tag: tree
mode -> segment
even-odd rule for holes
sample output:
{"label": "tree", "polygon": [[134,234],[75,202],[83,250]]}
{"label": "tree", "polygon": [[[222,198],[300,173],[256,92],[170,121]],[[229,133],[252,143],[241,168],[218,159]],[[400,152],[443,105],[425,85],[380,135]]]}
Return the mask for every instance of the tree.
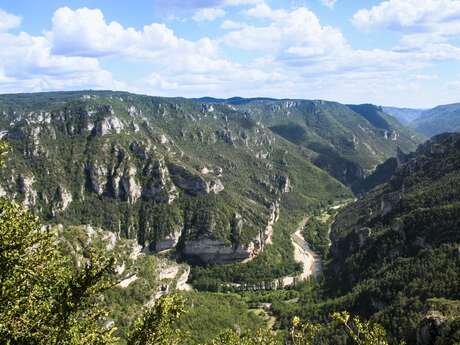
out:
{"label": "tree", "polygon": [[55,235],[41,228],[37,218],[19,205],[2,198],[0,204],[0,343],[5,344],[112,344],[117,340],[113,335],[114,328],[104,326],[105,311],[100,308],[97,297],[99,293],[112,285],[108,274],[113,270],[114,263],[113,259],[102,258],[90,250],[85,255],[77,269],[70,259],[61,255],[57,248]]}
{"label": "tree", "polygon": [[[100,307],[98,298],[101,292],[113,285],[110,276],[115,264],[114,260],[96,255],[91,249],[87,250],[78,267],[74,265],[70,258],[64,256],[59,252],[55,235],[41,226],[37,218],[31,213],[19,205],[4,198],[0,198],[0,343],[9,345],[18,344],[54,344],[58,345],[101,344],[113,344],[118,340],[113,334],[115,328],[104,325],[105,310]],[[5,156],[9,149],[8,143],[0,142],[0,165],[3,165]]]}
{"label": "tree", "polygon": [[178,295],[172,295],[170,296],[163,296],[155,302],[154,306],[149,309],[137,320],[135,328],[128,340],[128,345],[177,345],[187,335],[178,329],[173,328],[174,323],[184,311],[184,299]]}
{"label": "tree", "polygon": [[227,330],[220,335],[210,343],[207,345],[281,345],[282,343],[278,340],[276,336],[270,333],[269,331],[259,330],[257,332],[250,334],[252,333],[245,332],[241,334],[233,330]]}
{"label": "tree", "polygon": [[348,336],[353,340],[355,344],[360,345],[388,345],[387,336],[385,329],[379,324],[369,321],[363,321],[357,316],[352,317],[348,312],[342,311],[344,312],[336,312],[332,314],[332,319],[339,322],[344,328]]}

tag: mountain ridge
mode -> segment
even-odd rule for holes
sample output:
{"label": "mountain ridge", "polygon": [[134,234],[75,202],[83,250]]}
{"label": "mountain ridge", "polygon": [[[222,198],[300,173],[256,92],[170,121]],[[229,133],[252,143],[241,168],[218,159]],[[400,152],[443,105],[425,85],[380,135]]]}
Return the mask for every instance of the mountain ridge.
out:
{"label": "mountain ridge", "polygon": [[[339,102],[259,99],[242,102],[237,98],[237,104],[208,103],[182,98],[164,98],[109,91],[77,91],[36,94],[0,95],[0,128],[3,137],[11,142],[14,154],[2,173],[3,179],[1,194],[9,196],[32,208],[48,222],[57,222],[70,225],[89,224],[113,231],[124,237],[137,239],[140,244],[154,251],[173,247],[185,259],[198,264],[242,262],[253,259],[276,242],[262,261],[276,260],[290,269],[279,271],[286,275],[296,268],[289,242],[283,243],[283,236],[289,238],[289,227],[280,231],[274,222],[280,218],[283,224],[296,224],[296,218],[307,210],[337,199],[349,198],[352,194],[345,185],[361,179],[383,160],[395,154],[398,146],[410,151],[418,141],[412,134],[377,108],[356,106],[357,112]],[[386,119],[387,129],[376,127],[362,114],[373,110],[372,117]],[[276,278],[274,271],[267,271],[267,279]],[[292,254],[281,255],[281,248]]]}

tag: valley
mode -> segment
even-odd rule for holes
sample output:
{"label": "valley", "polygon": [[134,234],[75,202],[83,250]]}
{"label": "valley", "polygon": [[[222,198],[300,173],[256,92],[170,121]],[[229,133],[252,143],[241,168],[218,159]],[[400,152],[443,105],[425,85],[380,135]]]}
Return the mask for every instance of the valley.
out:
{"label": "valley", "polygon": [[[186,316],[176,322],[191,335],[183,343],[189,345],[209,342],[226,329],[253,333],[268,327],[272,336],[285,334],[296,316],[320,326],[319,338],[334,339],[334,344],[347,344],[343,332],[332,326],[331,313],[345,309],[385,326],[390,340],[406,339],[412,344],[433,298],[443,298],[452,302],[436,302],[436,307],[446,313],[458,299],[457,225],[456,218],[459,136],[446,133],[423,143],[424,138],[386,113],[384,108],[368,104],[351,105],[315,100],[160,98],[113,91],[84,91],[0,96],[0,134],[11,148],[0,174],[0,194],[31,211],[55,238],[60,252],[70,260],[77,273],[93,251],[106,260],[115,260],[114,269],[106,273],[112,287],[100,295],[101,308],[106,308],[105,325],[114,325],[121,344],[128,343],[132,324],[146,311],[173,296],[183,296]],[[431,282],[426,287],[417,275]],[[442,275],[440,266],[450,274]]]}
{"label": "valley", "polygon": [[460,0],[148,0],[144,1],[60,0],[44,1],[0,0],[0,311],[0,345],[460,345],[460,5]]}

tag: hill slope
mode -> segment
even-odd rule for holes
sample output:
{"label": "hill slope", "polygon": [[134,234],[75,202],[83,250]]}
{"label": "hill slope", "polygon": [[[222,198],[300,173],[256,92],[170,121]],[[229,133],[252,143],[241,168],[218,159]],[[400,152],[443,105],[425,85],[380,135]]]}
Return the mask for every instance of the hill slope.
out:
{"label": "hill slope", "polygon": [[402,108],[394,107],[389,107],[385,106],[383,107],[382,107],[384,112],[394,117],[403,124],[407,125],[413,121],[420,117],[425,110],[423,109]]}
{"label": "hill slope", "polygon": [[349,106],[334,102],[301,100],[277,100],[262,98],[249,99],[233,98],[227,100],[205,99],[209,102],[224,104],[244,112],[255,122],[263,124],[274,132],[295,144],[305,148],[314,163],[347,185],[351,185],[371,173],[375,167],[386,159],[396,154],[397,146],[405,152],[414,150],[417,144],[422,142],[423,138],[399,124],[395,119],[383,112],[382,108],[370,104]]}
{"label": "hill slope", "polygon": [[446,132],[460,131],[460,103],[455,103],[457,104],[442,105],[423,112],[420,117],[411,122],[409,125],[419,132],[429,137],[438,134]]}
{"label": "hill slope", "polygon": [[274,133],[242,112],[225,105],[203,103],[190,100],[149,97],[120,92],[98,91],[8,95],[0,96],[0,134],[12,144],[13,152],[2,173],[1,194],[12,197],[33,209],[47,222],[70,224],[92,224],[115,232],[123,237],[136,238],[141,245],[156,251],[177,246],[182,257],[195,263],[228,263],[252,259],[272,242],[272,225],[278,220],[280,213],[286,218],[316,204],[351,195],[347,188],[311,163],[304,150]]}
{"label": "hill slope", "polygon": [[[332,260],[326,273],[331,291],[340,296],[335,303],[380,321],[398,338],[404,338],[410,343],[415,343],[417,325],[421,322],[428,309],[429,299],[436,298],[460,300],[460,292],[460,134],[442,134],[420,146],[415,153],[402,157],[396,162],[397,166],[386,182],[340,212],[332,228],[331,235],[332,245],[331,250]],[[447,339],[455,340],[446,335]]]}

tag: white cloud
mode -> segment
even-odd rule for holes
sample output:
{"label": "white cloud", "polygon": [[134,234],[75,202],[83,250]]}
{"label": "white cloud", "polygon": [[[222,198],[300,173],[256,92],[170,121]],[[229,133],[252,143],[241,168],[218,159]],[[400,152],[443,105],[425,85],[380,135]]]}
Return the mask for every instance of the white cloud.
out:
{"label": "white cloud", "polygon": [[446,27],[441,31],[452,31],[452,26],[456,26],[455,32],[459,33],[460,7],[460,1],[456,0],[391,0],[384,1],[370,9],[362,9],[355,13],[353,17],[353,21],[354,25],[361,29],[386,28],[396,30],[406,30],[422,32],[429,32],[439,30],[441,25]]}
{"label": "white cloud", "polygon": [[[75,10],[66,7],[58,9],[53,17],[51,29],[42,36],[33,36],[26,33],[14,34],[0,31],[0,92],[90,88],[111,88],[167,96],[186,96],[193,97],[207,95],[222,97],[234,95],[309,98],[323,98],[346,102],[370,102],[399,104],[447,98],[435,86],[429,76],[437,73],[431,69],[437,61],[460,59],[460,49],[448,41],[456,27],[441,25],[441,19],[431,19],[431,25],[414,24],[404,28],[404,36],[394,49],[353,49],[338,28],[323,25],[315,14],[307,8],[273,9],[265,1],[227,0],[196,0],[194,10],[209,8],[215,2],[222,11],[223,6],[253,5],[239,13],[247,16],[247,23],[224,20],[220,27],[230,31],[215,40],[205,37],[195,40],[185,40],[164,23],[153,23],[138,29],[126,27],[116,22],[107,22],[100,10],[84,8]],[[101,67],[101,63],[109,59],[127,68],[117,73],[120,78],[130,79],[129,84],[114,80],[110,72]],[[141,65],[146,77],[128,77],[132,64]],[[455,22],[457,17],[450,12],[449,23]],[[18,26],[20,22],[6,25],[10,28]]]}
{"label": "white cloud", "polygon": [[46,34],[53,45],[53,53],[65,55],[94,57],[112,54],[127,48],[140,39],[139,35],[133,28],[124,29],[118,22],[112,22],[106,25],[102,12],[97,9],[82,8],[74,11],[67,7],[63,7],[56,10],[52,19],[52,31]]}
{"label": "white cloud", "polygon": [[224,2],[224,6],[236,6],[249,5],[253,5],[264,2],[262,1],[264,0],[225,0]]}
{"label": "white cloud", "polygon": [[243,28],[248,25],[247,24],[242,22],[238,22],[230,20],[226,20],[222,22],[221,27],[222,29],[229,30],[239,29]]}
{"label": "white cloud", "polygon": [[189,41],[176,36],[174,32],[164,24],[154,23],[145,26],[141,32],[131,28],[125,28],[117,22],[106,23],[101,10],[82,8],[75,11],[65,7],[57,10],[53,17],[53,26],[51,31],[45,34],[52,44],[53,53],[66,56],[97,57],[112,56],[135,59],[153,62],[157,65],[170,66],[167,68],[185,69],[195,60],[216,59],[218,48],[215,42],[205,37],[195,41]]}
{"label": "white cloud", "polygon": [[249,16],[268,19],[271,21],[268,25],[262,26],[246,26],[238,30],[230,32],[224,36],[223,41],[227,44],[233,47],[250,50],[269,51],[276,55],[293,54],[308,55],[312,57],[318,57],[347,47],[347,43],[339,30],[329,26],[322,26],[314,13],[308,9],[303,7],[298,8],[291,11],[283,10],[274,10],[264,3],[250,9],[245,12]]}
{"label": "white cloud", "polygon": [[217,19],[218,18],[225,16],[225,11],[219,8],[203,8],[196,12],[192,18],[193,20],[198,22],[205,21],[213,21]]}
{"label": "white cloud", "polygon": [[333,8],[335,4],[338,1],[336,0],[321,0],[321,1],[323,4],[324,5],[330,8]]}
{"label": "white cloud", "polygon": [[417,54],[417,56],[425,56],[434,60],[449,59],[458,59],[458,48],[449,43],[450,40],[460,35],[460,0],[391,0],[381,2],[381,3],[369,9],[362,9],[355,13],[353,17],[353,22],[356,27],[367,30],[384,28],[403,33],[398,46],[393,49],[396,51]]}
{"label": "white cloud", "polygon": [[220,8],[236,6],[241,6],[254,5],[263,2],[263,0],[185,0],[153,0],[154,4],[157,9],[164,11],[173,10],[177,11],[192,10],[206,8]]}
{"label": "white cloud", "polygon": [[72,88],[96,88],[119,87],[124,86],[112,79],[111,73],[101,68],[97,59],[91,58],[58,56],[51,53],[51,46],[47,39],[41,36],[32,36],[23,32],[18,35],[6,33],[0,35],[0,44],[2,48],[0,52],[0,71],[2,71],[0,79],[0,92],[36,91],[47,90],[58,90]]}
{"label": "white cloud", "polygon": [[0,10],[0,32],[5,32],[12,29],[20,26],[21,22],[21,18],[15,15],[8,13],[1,9]]}

